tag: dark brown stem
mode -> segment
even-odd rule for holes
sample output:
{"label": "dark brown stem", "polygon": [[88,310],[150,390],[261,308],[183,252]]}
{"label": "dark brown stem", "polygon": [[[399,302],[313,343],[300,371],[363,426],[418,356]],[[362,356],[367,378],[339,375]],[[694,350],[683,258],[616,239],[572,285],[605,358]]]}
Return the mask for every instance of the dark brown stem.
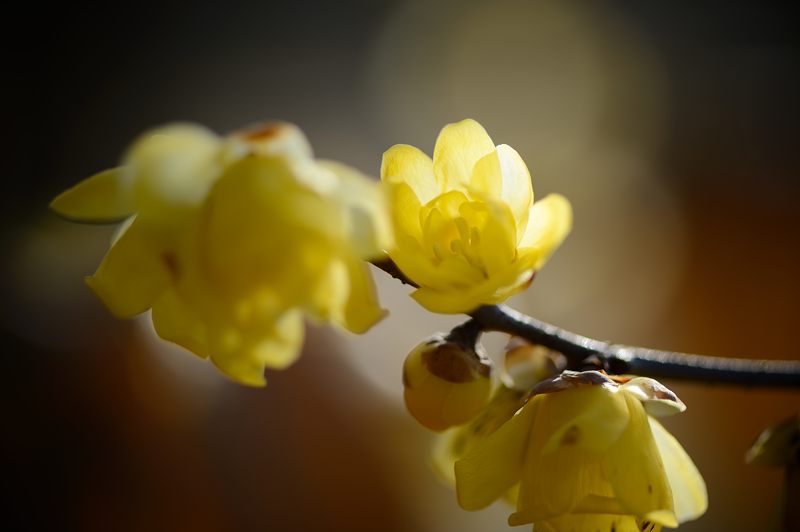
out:
{"label": "dark brown stem", "polygon": [[[498,331],[521,337],[531,342],[562,353],[568,359],[568,367],[572,369],[585,368],[587,360],[598,360],[605,369],[614,374],[631,374],[661,378],[736,385],[774,387],[800,387],[800,361],[742,359],[688,354],[616,344],[585,337],[535,319],[503,305],[482,306],[469,314],[474,322],[478,322],[484,331]],[[400,271],[395,264],[388,260],[373,263],[406,285],[418,286]]]}

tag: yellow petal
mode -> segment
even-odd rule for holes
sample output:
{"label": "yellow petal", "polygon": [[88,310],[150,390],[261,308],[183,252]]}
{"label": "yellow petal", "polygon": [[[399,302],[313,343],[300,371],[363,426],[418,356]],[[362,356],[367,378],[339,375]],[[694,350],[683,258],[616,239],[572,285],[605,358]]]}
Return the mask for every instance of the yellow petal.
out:
{"label": "yellow petal", "polygon": [[339,180],[335,193],[327,200],[339,202],[347,212],[349,242],[361,258],[368,259],[378,257],[393,244],[393,238],[388,206],[388,191],[357,170],[344,164],[334,161],[318,160],[317,165],[334,173]]}
{"label": "yellow petal", "polygon": [[445,291],[424,286],[411,293],[412,297],[421,305],[431,312],[446,314],[468,313],[485,303],[485,292],[474,290],[466,290],[460,291],[452,289]]}
{"label": "yellow petal", "polygon": [[[488,214],[480,233],[480,240],[477,244],[479,255],[487,276],[490,278],[507,269],[516,256],[516,228],[512,213],[506,204],[488,203],[484,205]],[[475,204],[467,204],[462,206],[461,212],[465,219],[469,219],[468,208]]]}
{"label": "yellow petal", "polygon": [[118,239],[107,253],[94,275],[86,278],[86,283],[116,317],[131,317],[150,308],[169,284],[177,267],[174,255],[164,249],[158,239],[158,233],[148,228],[137,218]]}
{"label": "yellow petal", "polygon": [[132,215],[135,210],[130,190],[123,179],[124,168],[115,168],[101,172],[90,177],[62,193],[50,203],[50,207],[59,215],[70,220],[82,222],[107,223],[116,222]]}
{"label": "yellow petal", "polygon": [[630,420],[628,427],[615,445],[610,448],[606,454],[606,474],[614,489],[614,495],[623,507],[630,513],[668,527],[677,526],[673,508],[673,500],[665,469],[650,428],[647,415],[641,403],[630,394],[620,393],[628,405]]}
{"label": "yellow petal", "polygon": [[243,329],[223,324],[217,327],[211,339],[210,353],[211,359],[218,368],[236,381],[252,386],[264,386],[266,382],[264,375],[265,368],[284,369],[293,363],[299,357],[303,334],[303,326],[302,313],[298,310],[289,310],[272,323],[272,327],[261,327],[257,329]]}
{"label": "yellow petal", "polygon": [[523,462],[533,422],[536,416],[537,407],[534,402],[529,402],[512,418],[480,442],[455,464],[455,472],[458,501],[461,507],[467,510],[476,510],[485,507],[501,496],[521,479]]}
{"label": "yellow petal", "polygon": [[541,451],[546,454],[553,452],[558,448],[565,445],[575,446],[596,453],[604,453],[617,442],[629,424],[628,408],[622,394],[606,387],[593,385],[556,393],[546,398],[546,408],[542,409],[541,420],[538,421],[538,428],[550,434]]}
{"label": "yellow petal", "polygon": [[499,145],[496,150],[501,168],[502,180],[502,198],[509,206],[517,224],[518,234],[521,236],[528,223],[529,213],[534,200],[531,177],[526,165],[516,150],[507,145]]}
{"label": "yellow petal", "polygon": [[543,521],[536,521],[535,526],[535,532],[588,532],[593,531],[634,532],[640,532],[640,529],[634,516],[599,514],[568,514]]}
{"label": "yellow petal", "polygon": [[399,238],[409,237],[419,242],[421,241],[420,210],[421,205],[417,196],[406,182],[400,183],[388,183],[389,190],[391,214],[396,234],[400,235]]}
{"label": "yellow petal", "polygon": [[419,149],[409,145],[399,144],[393,146],[384,153],[381,166],[381,180],[389,182],[407,184],[412,190],[421,204],[425,204],[443,191],[442,183],[438,182],[434,176],[433,167],[433,160]]}
{"label": "yellow petal", "polygon": [[350,260],[347,264],[347,273],[349,281],[349,290],[341,321],[341,325],[350,331],[356,333],[364,333],[387,315],[387,311],[381,308],[378,302],[377,293],[371,273],[366,263],[358,260]]}
{"label": "yellow petal", "polygon": [[502,198],[503,184],[503,177],[499,157],[496,150],[493,150],[478,160],[473,168],[470,182],[472,191],[479,197],[491,200],[498,200]]}
{"label": "yellow petal", "polygon": [[708,499],[706,485],[700,473],[689,456],[676,439],[654,418],[650,417],[649,424],[665,470],[673,496],[674,510],[677,521],[681,523],[695,519],[704,514],[708,505]]}
{"label": "yellow petal", "polygon": [[617,444],[629,423],[626,401],[621,394],[603,386],[591,385],[535,396],[533,400],[539,403],[539,412],[534,422],[534,428],[525,461],[517,512],[509,518],[509,524],[514,525],[536,522],[573,512],[588,511],[595,513],[618,513],[622,510],[614,498],[614,491],[604,470],[604,458]]}
{"label": "yellow petal", "polygon": [[181,299],[180,295],[173,289],[167,289],[153,305],[152,312],[152,319],[154,327],[158,336],[165,340],[176,343],[203,358],[208,358],[208,349],[205,328],[192,307]]}
{"label": "yellow petal", "polygon": [[572,211],[571,206],[567,199],[557,194],[552,194],[533,204],[525,233],[519,243],[519,253],[535,255],[534,268],[537,270],[541,268],[555,249],[559,246],[571,229],[572,223]]}
{"label": "yellow petal", "polygon": [[181,207],[198,205],[206,196],[209,188],[224,168],[220,138],[205,127],[193,124],[171,124],[150,131],[141,136],[129,149],[124,159],[127,171],[131,171],[133,196],[139,215],[160,220],[169,219],[173,210]]}
{"label": "yellow petal", "polygon": [[445,126],[437,138],[433,157],[434,173],[443,184],[443,190],[469,190],[474,167],[480,159],[495,149],[491,139],[482,126],[474,120],[468,119]]}

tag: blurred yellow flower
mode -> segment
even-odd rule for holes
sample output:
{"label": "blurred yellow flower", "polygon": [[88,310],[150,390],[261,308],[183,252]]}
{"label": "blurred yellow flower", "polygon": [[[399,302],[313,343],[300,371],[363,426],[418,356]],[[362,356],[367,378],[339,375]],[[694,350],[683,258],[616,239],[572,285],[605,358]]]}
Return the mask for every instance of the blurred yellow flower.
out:
{"label": "blurred yellow flower", "polygon": [[211,360],[228,375],[245,384],[264,385],[264,368],[282,368],[293,362],[299,353],[303,332],[303,316],[332,322],[354,332],[364,332],[384,315],[377,302],[373,284],[364,259],[378,257],[392,240],[381,190],[361,173],[338,163],[315,160],[304,136],[294,125],[278,123],[247,130],[222,138],[197,125],[178,124],[155,129],[134,142],[120,167],[95,175],[54,199],[51,208],[67,218],[94,222],[111,221],[131,216],[94,275],[86,282],[116,316],[129,317],[150,309],[157,334]]}
{"label": "blurred yellow flower", "polygon": [[536,270],[540,269],[569,232],[572,218],[570,203],[560,195],[550,195],[534,204],[530,174],[519,154],[506,144],[495,147],[485,130],[474,119],[446,125],[437,139],[432,159],[417,148],[407,145],[395,145],[384,153],[380,178],[391,185],[392,194],[391,205],[396,237],[395,246],[389,254],[401,271],[419,286],[412,296],[429,311],[444,313],[468,312],[481,305],[499,303],[528,286]]}
{"label": "blurred yellow flower", "polygon": [[598,372],[565,372],[562,376],[537,385],[534,396],[509,421],[474,445],[454,466],[459,504],[470,511],[483,508],[519,484],[515,513],[508,518],[510,526],[534,523],[536,531],[605,530],[628,531],[657,530],[662,526],[673,527],[704,514],[707,504],[706,488],[702,478],[683,448],[648,412],[680,411],[685,407],[671,392],[652,379],[636,378],[621,386]]}

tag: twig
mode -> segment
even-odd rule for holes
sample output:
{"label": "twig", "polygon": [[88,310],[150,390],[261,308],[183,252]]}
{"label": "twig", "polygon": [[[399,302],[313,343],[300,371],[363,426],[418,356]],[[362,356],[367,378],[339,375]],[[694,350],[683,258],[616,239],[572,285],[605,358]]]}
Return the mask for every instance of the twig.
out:
{"label": "twig", "polygon": [[[568,367],[575,369],[584,366],[587,360],[599,360],[603,367],[613,374],[627,374],[710,383],[773,387],[800,387],[800,361],[743,359],[686,354],[611,343],[582,336],[538,320],[503,305],[482,306],[469,314],[472,319],[480,324],[484,331],[498,331],[521,337],[531,342],[562,353],[568,359]],[[418,286],[400,271],[395,264],[388,260],[373,263],[406,285]]]}

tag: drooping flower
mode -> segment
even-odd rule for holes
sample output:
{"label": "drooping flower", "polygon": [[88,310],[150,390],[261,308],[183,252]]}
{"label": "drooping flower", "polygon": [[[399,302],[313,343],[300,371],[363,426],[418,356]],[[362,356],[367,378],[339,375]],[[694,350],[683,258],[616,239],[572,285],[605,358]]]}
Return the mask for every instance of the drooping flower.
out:
{"label": "drooping flower", "polygon": [[392,194],[391,206],[397,243],[388,254],[402,272],[419,286],[412,296],[422,305],[433,312],[450,313],[467,312],[483,304],[496,304],[524,289],[571,229],[571,206],[561,195],[550,195],[534,204],[530,174],[519,154],[507,145],[495,146],[485,130],[475,120],[465,120],[445,127],[438,137],[432,159],[417,148],[407,145],[395,145],[384,153],[381,171],[381,180],[391,184]]}
{"label": "drooping flower", "polygon": [[292,363],[299,353],[303,332],[303,316],[334,323],[354,332],[364,332],[385,314],[377,304],[372,278],[363,259],[375,257],[392,241],[381,190],[364,176],[343,164],[315,160],[302,131],[291,125],[279,122],[221,137],[196,125],[171,125],[154,130],[133,143],[120,167],[92,177],[53,200],[52,209],[68,218],[98,222],[131,216],[94,275],[86,281],[114,315],[129,318],[150,308],[157,334],[213,361],[224,373],[245,384],[264,385],[264,368],[282,368]]}
{"label": "drooping flower", "polygon": [[515,416],[475,445],[454,467],[459,503],[468,511],[483,508],[519,483],[516,510],[509,518],[509,525],[534,524],[537,531],[604,530],[629,531],[656,530],[662,526],[672,527],[703,514],[707,505],[705,483],[681,445],[647,412],[681,411],[685,407],[672,393],[653,379],[635,378],[620,386],[603,374],[596,372],[565,372],[562,376],[536,385],[535,394]]}

